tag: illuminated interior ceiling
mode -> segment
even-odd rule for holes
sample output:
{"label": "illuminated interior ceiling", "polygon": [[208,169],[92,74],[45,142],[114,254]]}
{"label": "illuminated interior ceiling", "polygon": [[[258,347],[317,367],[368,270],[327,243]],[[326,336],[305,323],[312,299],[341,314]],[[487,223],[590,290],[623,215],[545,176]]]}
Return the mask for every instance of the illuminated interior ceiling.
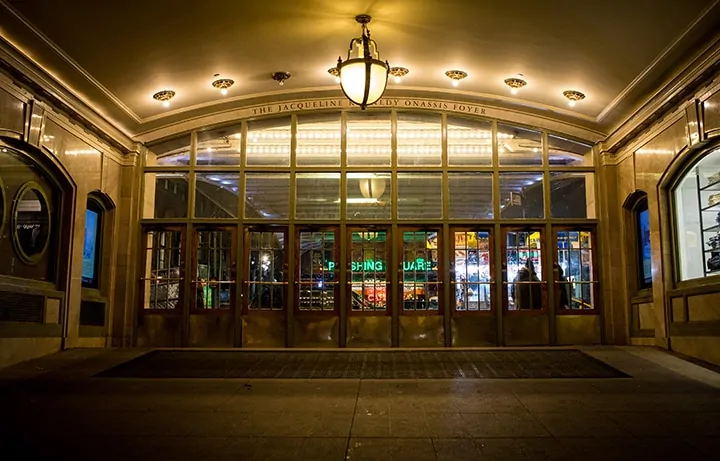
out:
{"label": "illuminated interior ceiling", "polygon": [[[610,0],[586,3],[581,7],[567,1],[443,2],[436,0],[401,0],[386,2],[316,0],[311,2],[280,0],[269,2],[218,0],[180,5],[169,0],[127,0],[122,2],[14,0],[0,0],[1,34],[5,43],[22,52],[127,134],[134,135],[186,120],[256,104],[298,98],[343,96],[333,76],[327,72],[347,50],[350,39],[359,35],[355,15],[365,12],[373,17],[370,28],[383,60],[410,70],[397,84],[391,77],[385,97],[420,97],[471,102],[539,114],[606,133],[618,125],[703,47],[717,40],[719,2],[715,0]],[[162,89],[176,91],[168,109],[151,97]],[[570,108],[563,92],[569,89],[583,92],[587,97]],[[528,83],[513,94],[504,80],[520,75]],[[469,75],[454,88],[445,72],[460,69]],[[235,81],[224,96],[211,82],[224,78]],[[279,70],[293,75],[281,88],[270,76]]]}

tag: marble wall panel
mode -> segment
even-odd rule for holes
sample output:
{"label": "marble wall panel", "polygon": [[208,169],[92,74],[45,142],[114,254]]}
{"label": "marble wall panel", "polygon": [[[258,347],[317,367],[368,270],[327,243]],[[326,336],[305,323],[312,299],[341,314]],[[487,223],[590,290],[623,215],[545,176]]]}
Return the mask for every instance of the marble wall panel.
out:
{"label": "marble wall panel", "polygon": [[704,129],[706,136],[711,136],[720,135],[720,92],[716,92],[703,103],[704,125]]}
{"label": "marble wall panel", "polygon": [[660,206],[658,194],[658,184],[666,170],[675,157],[688,143],[688,136],[686,128],[686,118],[682,117],[640,148],[634,152],[636,187],[647,193],[650,222],[651,251],[652,261],[654,310],[656,338],[661,344],[666,344],[665,297],[665,275],[663,271],[663,253],[662,238],[660,230]]}
{"label": "marble wall panel", "polygon": [[720,293],[710,293],[699,295],[689,296],[687,300],[688,306],[688,321],[692,322],[699,321],[720,321]]}

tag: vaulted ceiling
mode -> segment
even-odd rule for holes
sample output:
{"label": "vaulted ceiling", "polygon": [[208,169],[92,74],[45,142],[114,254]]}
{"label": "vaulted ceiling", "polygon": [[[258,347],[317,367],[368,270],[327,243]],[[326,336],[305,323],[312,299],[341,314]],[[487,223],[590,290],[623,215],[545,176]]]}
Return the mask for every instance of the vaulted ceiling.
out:
{"label": "vaulted ceiling", "polygon": [[[476,102],[542,114],[607,133],[624,120],[704,45],[716,40],[720,24],[720,0],[516,0],[512,2],[496,0],[272,0],[211,0],[187,2],[164,0],[130,0],[107,2],[92,0],[0,0],[0,34],[5,42],[29,58],[130,136],[186,119],[273,99],[315,96],[342,96],[337,84],[327,72],[347,50],[350,39],[360,34],[354,16],[363,12],[373,16],[370,28],[383,60],[411,71],[399,84],[390,81],[386,95],[423,96]],[[152,99],[153,92],[170,88],[178,93],[169,109]],[[236,80],[226,97],[210,85],[215,74]],[[529,85],[512,96],[503,80],[521,73]],[[582,91],[588,97],[571,109],[561,92],[569,89]],[[459,68],[470,75],[455,89],[444,72]],[[293,74],[282,88],[269,75],[280,70]]]}

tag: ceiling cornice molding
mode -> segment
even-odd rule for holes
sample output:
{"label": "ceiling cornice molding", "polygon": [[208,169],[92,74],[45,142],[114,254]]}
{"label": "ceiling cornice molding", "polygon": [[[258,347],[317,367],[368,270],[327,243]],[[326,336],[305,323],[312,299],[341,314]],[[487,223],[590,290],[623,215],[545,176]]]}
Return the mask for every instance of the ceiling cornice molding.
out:
{"label": "ceiling cornice molding", "polygon": [[644,69],[606,106],[596,118],[597,123],[602,122],[605,117],[623,100],[632,92],[638,84],[642,81],[665,59],[668,54],[674,50],[708,13],[714,9],[720,2],[720,0],[714,0],[711,4],[706,7],[670,44],[660,52],[650,64]]}
{"label": "ceiling cornice molding", "polygon": [[[136,122],[140,123],[140,117],[104,86],[54,42],[15,9],[4,0],[0,0],[0,5],[29,31],[39,39],[50,49],[106,97],[127,115]],[[32,60],[36,66],[40,67],[44,72],[53,77],[54,80],[61,82],[49,70],[42,68],[41,64]],[[23,54],[26,58],[31,60],[25,52],[16,43],[11,43],[17,50]],[[63,86],[70,88],[69,84]]]}
{"label": "ceiling cornice molding", "polygon": [[603,152],[615,153],[637,136],[678,105],[682,105],[685,99],[694,97],[703,85],[712,83],[713,78],[720,72],[720,33],[681,71],[672,76],[636,110],[630,115],[615,129],[611,133],[603,143],[602,148]]}
{"label": "ceiling cornice molding", "polygon": [[[63,111],[76,118],[89,129],[95,131],[122,151],[126,152],[133,143],[131,137],[79,98],[70,90],[38,66],[8,42],[0,36],[0,71],[4,70],[16,84],[32,94],[34,98],[45,99],[51,105]],[[3,61],[7,66],[2,66]]]}
{"label": "ceiling cornice molding", "polygon": [[[390,109],[440,112],[460,116],[500,120],[547,130],[595,143],[607,137],[605,133],[568,121],[564,121],[543,115],[526,112],[511,108],[497,107],[481,101],[468,102],[448,99],[420,97],[389,96],[382,99],[377,105],[372,106],[367,110]],[[350,104],[344,96],[322,98],[310,97],[299,99],[288,99],[250,105],[242,108],[232,108],[222,111],[185,118],[172,123],[161,125],[136,135],[135,140],[145,143],[151,142],[207,127],[232,123],[243,120],[271,116],[287,116],[293,114],[333,110],[347,110],[360,111],[359,107]]]}

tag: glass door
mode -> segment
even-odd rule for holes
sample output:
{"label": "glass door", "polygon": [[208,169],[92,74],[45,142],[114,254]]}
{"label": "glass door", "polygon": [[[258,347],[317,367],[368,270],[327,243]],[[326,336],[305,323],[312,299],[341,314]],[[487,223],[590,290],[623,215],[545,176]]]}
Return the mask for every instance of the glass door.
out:
{"label": "glass door", "polygon": [[351,313],[377,313],[388,314],[388,276],[387,269],[389,242],[389,231],[382,229],[348,229],[350,248],[348,252],[348,281],[350,309]]}
{"label": "glass door", "polygon": [[298,247],[296,265],[297,269],[296,284],[296,304],[298,312],[335,312],[338,295],[338,281],[339,275],[337,233],[335,229],[301,229],[298,233],[297,243]]}
{"label": "glass door", "polygon": [[193,278],[191,282],[192,290],[195,295],[191,300],[191,308],[195,311],[206,311],[231,310],[235,304],[235,287],[236,281],[235,258],[235,228],[213,228],[211,229],[198,229],[195,233]]}
{"label": "glass door", "polygon": [[598,286],[594,261],[594,234],[592,230],[580,228],[565,228],[561,229],[554,229],[554,240],[557,251],[553,269],[555,285],[555,302],[559,313],[595,313]]}
{"label": "glass door", "polygon": [[441,313],[440,288],[442,284],[439,251],[441,247],[439,230],[405,230],[401,233],[402,239],[400,260],[401,264],[399,279],[400,285],[401,306],[403,312]]}
{"label": "glass door", "polygon": [[285,248],[287,241],[287,229],[248,229],[246,236],[246,261],[244,287],[245,291],[244,302],[244,308],[245,312],[270,311],[276,311],[281,312],[286,304],[288,277],[288,266]]}
{"label": "glass door", "polygon": [[511,312],[536,311],[546,311],[546,283],[543,279],[543,257],[542,250],[543,228],[524,228],[522,229],[505,229],[503,243],[503,270],[504,274],[503,281],[503,304],[506,310]]}
{"label": "glass door", "polygon": [[184,250],[184,232],[178,228],[164,228],[160,229],[147,229],[144,234],[145,251],[143,276],[141,277],[143,297],[143,308],[141,312],[158,312],[181,313],[182,288],[184,277],[183,259],[185,255]]}
{"label": "glass door", "polygon": [[476,312],[489,312],[493,311],[494,275],[494,269],[492,253],[493,243],[490,230],[479,230],[455,229],[451,232],[453,236],[451,277],[454,294],[454,311],[467,313]]}

